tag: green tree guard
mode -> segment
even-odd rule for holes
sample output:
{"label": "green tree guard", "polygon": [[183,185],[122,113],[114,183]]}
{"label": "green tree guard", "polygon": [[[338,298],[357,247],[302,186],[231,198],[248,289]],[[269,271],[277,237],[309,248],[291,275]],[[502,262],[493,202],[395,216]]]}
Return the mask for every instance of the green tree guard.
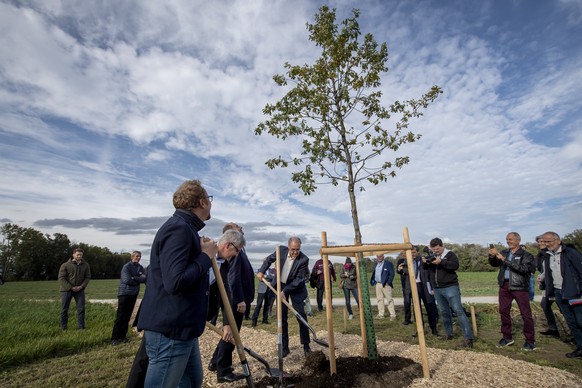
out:
{"label": "green tree guard", "polygon": [[364,310],[364,318],[366,334],[366,338],[368,355],[368,359],[373,360],[378,359],[377,345],[376,340],[375,331],[373,323],[373,313],[371,303],[368,276],[366,270],[366,263],[362,260],[358,261],[359,268],[362,302],[363,306],[359,306]]}

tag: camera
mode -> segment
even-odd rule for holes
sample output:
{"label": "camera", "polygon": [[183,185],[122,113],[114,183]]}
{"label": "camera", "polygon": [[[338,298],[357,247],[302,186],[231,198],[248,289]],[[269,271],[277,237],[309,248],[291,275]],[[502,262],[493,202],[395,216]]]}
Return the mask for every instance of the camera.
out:
{"label": "camera", "polygon": [[427,263],[432,263],[436,258],[435,254],[427,247],[424,247],[423,252],[424,253],[426,254],[425,258]]}

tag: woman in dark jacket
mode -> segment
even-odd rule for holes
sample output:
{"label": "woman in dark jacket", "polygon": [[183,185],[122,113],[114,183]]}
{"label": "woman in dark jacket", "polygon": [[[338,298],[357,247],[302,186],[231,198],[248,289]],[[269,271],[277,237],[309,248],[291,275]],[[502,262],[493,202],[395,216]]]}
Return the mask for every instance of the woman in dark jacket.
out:
{"label": "woman in dark jacket", "polygon": [[344,267],[340,277],[342,280],[342,288],[344,292],[345,298],[346,307],[349,315],[349,319],[353,319],[353,314],[351,306],[350,297],[350,292],[352,293],[359,307],[357,280],[356,269],[355,265],[353,265],[350,257],[347,257],[345,261]]}

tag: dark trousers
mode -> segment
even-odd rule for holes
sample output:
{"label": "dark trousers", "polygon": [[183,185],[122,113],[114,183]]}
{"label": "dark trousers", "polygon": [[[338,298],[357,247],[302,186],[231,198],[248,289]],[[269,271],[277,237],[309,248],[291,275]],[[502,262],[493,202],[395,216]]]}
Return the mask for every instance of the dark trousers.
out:
{"label": "dark trousers", "polygon": [[571,306],[566,299],[562,299],[562,290],[558,289],[555,289],[555,293],[556,301],[567,323],[573,337],[576,343],[577,349],[582,349],[582,305],[575,306]]}
{"label": "dark trousers", "polygon": [[[283,349],[288,349],[289,338],[288,329],[288,307],[283,302],[282,307],[282,341]],[[307,316],[304,309],[304,299],[300,300],[296,300],[299,298],[289,298],[286,294],[287,300],[291,299],[292,306],[297,313],[307,322]],[[299,323],[300,341],[301,344],[306,345],[310,343],[309,331],[307,327],[297,318],[298,323]]]}
{"label": "dark trousers", "polygon": [[145,335],[141,341],[140,346],[135,357],[129,374],[127,383],[125,388],[143,388],[144,386],[147,369],[149,364],[149,360],[147,355],[145,343]]}
{"label": "dark trousers", "polygon": [[545,317],[547,321],[548,329],[551,330],[558,330],[557,325],[557,323],[555,315],[552,309],[552,304],[554,304],[554,300],[548,300],[545,295],[544,297],[543,295],[541,302],[541,307],[544,313]]}
{"label": "dark trousers", "polygon": [[499,290],[499,309],[501,321],[501,330],[504,339],[513,339],[512,330],[511,314],[510,314],[512,302],[514,299],[516,301],[520,311],[524,326],[523,330],[526,341],[533,343],[535,342],[535,338],[534,323],[532,315],[528,291],[509,291],[509,282],[506,281]]}
{"label": "dark trousers", "polygon": [[408,280],[405,280],[403,287],[403,294],[404,316],[404,321],[409,322],[411,322],[412,312],[411,314],[412,308],[411,310],[412,304],[412,296],[410,287],[409,282]]}
{"label": "dark trousers", "polygon": [[323,297],[325,289],[323,284],[319,285],[318,285],[316,289],[316,294],[317,306],[319,312],[323,311]]}
{"label": "dark trousers", "polygon": [[[268,312],[269,300],[269,296],[268,292],[263,292],[265,293],[258,293],[256,304],[252,317],[252,320],[255,321],[257,320],[260,314],[261,309],[263,308],[263,322],[267,322],[268,320]],[[263,302],[264,304],[264,309],[263,306]]]}
{"label": "dark trousers", "polygon": [[130,319],[137,299],[137,295],[118,295],[118,304],[116,316],[112,332],[111,340],[116,340],[125,339],[126,337]]}
{"label": "dark trousers", "polygon": [[[223,376],[232,372],[232,363],[233,359],[232,355],[235,348],[235,345],[230,342],[227,342],[221,339],[220,339],[214,351],[211,361],[211,363],[215,363],[217,368],[217,376]],[[233,312],[234,317],[237,328],[240,330],[244,316],[244,314],[236,311],[236,305],[232,306]]]}
{"label": "dark trousers", "polygon": [[417,289],[420,303],[424,304],[424,305],[428,319],[429,325],[431,329],[436,329],[438,321],[439,314],[438,313],[438,309],[434,300],[434,298],[432,302],[429,302],[429,295],[426,295],[425,290],[421,283],[417,283]]}
{"label": "dark trousers", "polygon": [[77,323],[79,329],[85,329],[85,294],[84,290],[76,292],[68,291],[61,292],[61,302],[60,321],[61,329],[66,330],[68,326],[68,315],[71,299],[74,298],[76,303],[77,317]]}

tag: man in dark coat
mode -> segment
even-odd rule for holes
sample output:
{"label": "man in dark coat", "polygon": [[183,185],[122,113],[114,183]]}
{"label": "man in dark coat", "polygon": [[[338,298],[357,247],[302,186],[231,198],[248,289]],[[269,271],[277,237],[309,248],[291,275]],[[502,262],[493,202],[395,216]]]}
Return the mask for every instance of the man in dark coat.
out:
{"label": "man in dark coat", "polygon": [[[227,292],[237,328],[240,330],[246,310],[249,309],[254,298],[255,283],[254,282],[254,272],[245,251],[244,246],[238,246],[238,254],[230,260],[227,259],[221,266],[228,266],[227,281],[223,283],[228,284]],[[246,377],[243,375],[234,374],[232,370],[232,354],[236,346],[229,341],[222,339],[218,343],[209,366],[210,371],[216,368],[217,376],[217,382],[222,383],[236,381]],[[223,229],[223,233],[233,230],[243,234],[242,227],[234,223],[228,223]],[[229,324],[228,320],[223,312],[223,327],[226,328]]]}
{"label": "man in dark coat", "polygon": [[[309,275],[309,258],[300,250],[301,246],[301,241],[299,237],[291,237],[288,241],[288,247],[280,246],[280,262],[281,271],[280,278],[282,291],[280,296],[287,300],[291,300],[292,306],[303,319],[307,322],[307,316],[304,309],[304,301],[307,296],[307,289],[305,283]],[[289,354],[288,315],[288,308],[284,303],[282,306],[282,332],[283,358]],[[299,324],[300,336],[300,340],[303,345],[305,355],[311,352],[310,344],[309,330],[297,319]],[[270,265],[276,261],[276,251],[266,258],[257,275],[261,281]],[[276,287],[276,283],[272,285]]]}

